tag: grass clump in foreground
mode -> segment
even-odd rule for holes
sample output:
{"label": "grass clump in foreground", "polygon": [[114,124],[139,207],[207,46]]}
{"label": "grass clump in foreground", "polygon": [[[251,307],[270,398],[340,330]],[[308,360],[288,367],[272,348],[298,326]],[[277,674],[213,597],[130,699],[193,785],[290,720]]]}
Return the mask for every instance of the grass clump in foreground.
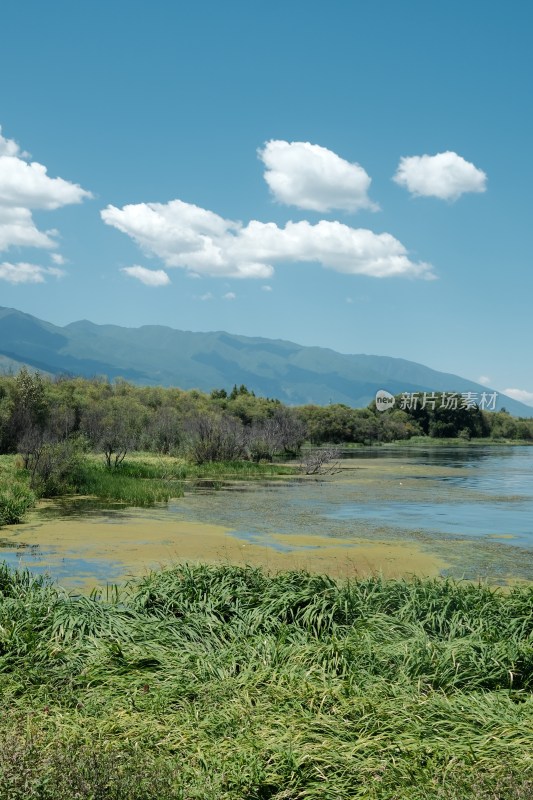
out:
{"label": "grass clump in foreground", "polygon": [[533,792],[533,588],[514,589],[505,594],[489,588],[440,580],[386,581],[376,578],[343,583],[297,571],[270,576],[260,569],[185,565],[152,574],[107,597],[72,597],[44,580],[0,566],[0,799],[56,800],[60,798],[152,800],[201,798],[207,800],[272,800],[368,798],[374,800],[530,800]]}

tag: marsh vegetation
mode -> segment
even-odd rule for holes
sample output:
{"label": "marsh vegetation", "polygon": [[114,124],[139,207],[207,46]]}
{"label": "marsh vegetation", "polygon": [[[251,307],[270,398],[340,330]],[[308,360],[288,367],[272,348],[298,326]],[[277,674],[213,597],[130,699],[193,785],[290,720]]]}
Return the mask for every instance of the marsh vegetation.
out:
{"label": "marsh vegetation", "polygon": [[370,800],[494,800],[527,800],[532,792],[533,589],[515,589],[505,593],[479,585],[463,585],[441,580],[384,581],[377,578],[344,582],[299,571],[269,575],[259,569],[184,565],[148,575],[122,589],[91,597],[69,596],[60,589],[28,574],[0,568],[0,684],[4,706],[0,726],[0,798],[28,800],[88,799],[161,800],[200,798],[206,800],[363,798]]}
{"label": "marsh vegetation", "polygon": [[[184,482],[194,479],[247,478],[288,474],[292,468],[278,461],[299,456],[303,471],[311,474],[327,472],[338,454],[338,446],[417,440],[438,441],[454,435],[461,441],[513,440],[533,441],[533,420],[515,420],[503,412],[486,412],[477,408],[392,410],[380,414],[372,403],[367,409],[352,409],[343,405],[288,407],[276,400],[257,397],[243,385],[230,391],[216,390],[209,395],[194,391],[133,386],[122,380],[112,384],[104,379],[61,378],[49,381],[24,369],[16,376],[0,377],[0,455],[18,455],[16,462],[3,461],[4,476],[0,485],[0,525],[19,521],[37,497],[51,497],[67,494],[85,494],[141,506],[182,496]],[[300,451],[304,443],[326,447],[320,451]],[[131,458],[133,452],[145,452],[145,457]]]}
{"label": "marsh vegetation", "polygon": [[[300,514],[307,536],[282,524],[268,487],[250,507],[259,527],[268,526],[271,572],[246,564],[235,566],[237,547],[261,563],[265,542],[235,536],[225,564],[180,563],[84,596],[71,594],[45,577],[0,565],[0,800],[156,800],[275,800],[361,798],[368,800],[525,800],[532,796],[533,591],[530,587],[500,589],[442,579],[362,577],[378,555],[393,574],[438,574],[448,553],[426,550],[431,537],[418,530],[413,541],[346,540],[340,517],[330,513],[326,537],[317,497],[309,510],[295,497],[293,519]],[[295,456],[308,475],[330,473],[340,445],[354,447],[364,442],[426,441],[453,433],[446,422],[395,411],[379,416],[373,408],[358,410],[343,406],[288,408],[239,388],[210,395],[77,379],[48,381],[25,372],[0,382],[0,527],[18,522],[40,497],[90,496],[104,502],[144,508],[181,498],[188,486],[293,477]],[[397,503],[419,494],[422,476],[433,493],[440,477],[421,467],[402,474],[383,464],[346,478],[337,490],[367,506],[378,483],[382,502]],[[185,518],[162,532],[158,557],[171,540],[200,561],[210,548],[220,562],[220,541],[233,524],[226,510],[227,531],[220,523],[220,505],[211,498],[196,542]],[[532,423],[473,409],[461,417],[461,441],[533,440]],[[88,545],[116,539],[115,547],[138,552],[148,524],[139,516],[136,540],[109,536],[109,524],[92,524]],[[77,526],[64,520],[55,523],[64,548],[73,544]],[[340,550],[354,554],[348,580],[337,579]],[[285,571],[297,552],[315,560],[315,569]],[[472,487],[462,490],[462,503],[477,502],[483,493]],[[501,544],[497,556],[507,571]],[[496,501],[512,506],[508,496]]]}

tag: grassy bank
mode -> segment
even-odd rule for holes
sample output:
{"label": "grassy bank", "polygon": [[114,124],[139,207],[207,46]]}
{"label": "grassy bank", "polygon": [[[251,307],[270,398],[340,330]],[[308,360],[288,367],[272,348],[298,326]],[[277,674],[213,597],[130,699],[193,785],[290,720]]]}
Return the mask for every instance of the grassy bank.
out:
{"label": "grassy bank", "polygon": [[181,479],[176,475],[172,465],[161,462],[137,459],[130,462],[124,462],[118,467],[110,469],[99,459],[92,456],[86,456],[81,461],[72,480],[71,493],[94,496],[103,500],[124,502],[126,504],[136,506],[148,506],[158,502],[165,502],[174,497],[183,496],[183,485]]}
{"label": "grassy bank", "polygon": [[104,500],[114,500],[137,506],[145,506],[183,496],[185,484],[208,481],[214,484],[232,480],[249,480],[293,474],[295,469],[284,465],[266,464],[258,464],[246,461],[228,462],[210,462],[200,465],[191,464],[185,460],[147,454],[135,453],[116,468],[110,470],[97,457],[89,456],[84,458],[74,479],[73,491],[78,494],[93,495]]}
{"label": "grassy bank", "polygon": [[533,589],[516,589],[504,594],[483,587],[440,581],[385,581],[375,578],[345,584],[300,572],[272,576],[250,568],[186,566],[153,574],[104,599],[72,597],[29,575],[0,569],[0,798],[107,800],[197,799],[208,800],[346,800],[357,797],[372,800],[529,800],[533,792],[533,647]]}
{"label": "grassy bank", "polygon": [[[133,453],[116,468],[107,468],[101,457],[88,454],[79,457],[67,478],[61,493],[93,496],[106,501],[118,501],[129,505],[141,507],[183,496],[184,486],[209,481],[214,488],[226,481],[264,479],[293,475],[296,468],[283,464],[255,463],[250,461],[210,462],[200,465],[193,464],[185,460],[145,453]],[[20,522],[27,510],[33,506],[38,496],[47,497],[46,492],[31,491],[27,472],[17,465],[21,460],[14,456],[0,456],[0,526]]]}
{"label": "grassy bank", "polygon": [[123,473],[133,477],[146,478],[168,478],[181,481],[210,480],[260,479],[294,474],[295,467],[287,464],[244,461],[224,461],[206,462],[199,465],[182,458],[175,458],[168,456],[160,456],[147,453],[133,453],[120,467]]}

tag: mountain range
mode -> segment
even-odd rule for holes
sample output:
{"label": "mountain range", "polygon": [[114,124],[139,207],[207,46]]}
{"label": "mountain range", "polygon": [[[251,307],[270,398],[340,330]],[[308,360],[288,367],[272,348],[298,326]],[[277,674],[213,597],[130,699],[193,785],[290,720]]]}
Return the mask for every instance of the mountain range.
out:
{"label": "mountain range", "polygon": [[[23,365],[47,375],[107,376],[111,380],[121,377],[136,384],[170,386],[207,391],[244,384],[257,394],[277,398],[288,404],[313,404],[343,403],[355,407],[367,406],[380,388],[395,394],[403,392],[448,391],[481,393],[494,391],[485,386],[458,376],[437,371],[407,360],[383,356],[342,354],[327,348],[303,346],[288,341],[248,337],[219,332],[202,333],[178,330],[163,326],[147,326],[128,328],[115,325],[99,325],[83,320],[60,327],[14,309],[0,307],[0,372],[17,372]],[[495,405],[497,409],[504,407],[515,416],[533,417],[533,408],[500,394]]]}

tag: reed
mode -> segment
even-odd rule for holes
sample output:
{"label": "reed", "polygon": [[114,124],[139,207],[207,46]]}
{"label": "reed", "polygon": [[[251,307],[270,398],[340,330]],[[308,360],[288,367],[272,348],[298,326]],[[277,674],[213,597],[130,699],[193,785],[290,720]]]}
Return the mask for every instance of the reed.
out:
{"label": "reed", "polygon": [[71,596],[46,580],[0,567],[0,797],[48,800],[52,798],[198,798],[230,800],[367,798],[371,800],[530,800],[533,787],[533,698],[533,589],[526,587],[503,591],[445,580],[387,581],[377,578],[343,582],[298,571],[272,575],[255,568],[186,564],[152,574],[106,594],[95,592],[91,598]]}
{"label": "reed", "polygon": [[28,478],[24,471],[18,468],[14,456],[0,456],[0,526],[18,523],[22,521],[26,513],[35,503],[35,495],[31,490],[28,483]]}
{"label": "reed", "polygon": [[183,495],[183,488],[181,482],[170,476],[159,477],[155,471],[146,475],[140,467],[132,474],[121,466],[114,469],[110,469],[103,465],[92,460],[86,460],[72,477],[71,483],[74,493],[79,494],[93,495],[103,500],[113,500],[136,506],[148,506],[158,502],[166,502],[173,497],[179,497]]}

